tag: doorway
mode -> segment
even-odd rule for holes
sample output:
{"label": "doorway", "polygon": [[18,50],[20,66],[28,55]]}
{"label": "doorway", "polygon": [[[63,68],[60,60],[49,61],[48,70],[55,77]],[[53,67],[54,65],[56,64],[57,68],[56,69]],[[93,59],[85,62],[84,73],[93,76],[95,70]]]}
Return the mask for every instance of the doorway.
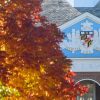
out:
{"label": "doorway", "polygon": [[88,80],[83,80],[85,81],[81,81],[80,83],[88,87],[89,89],[88,93],[83,96],[79,96],[78,95],[77,100],[100,100],[100,94],[99,96],[100,90],[100,86],[96,83],[92,81]]}

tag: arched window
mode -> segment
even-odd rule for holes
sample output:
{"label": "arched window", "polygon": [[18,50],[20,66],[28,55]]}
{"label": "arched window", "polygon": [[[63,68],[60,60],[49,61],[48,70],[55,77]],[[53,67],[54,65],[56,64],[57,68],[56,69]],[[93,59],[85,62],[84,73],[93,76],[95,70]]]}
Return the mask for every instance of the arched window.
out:
{"label": "arched window", "polygon": [[100,85],[97,81],[90,79],[83,79],[79,81],[76,83],[76,84],[80,82],[80,83],[85,85],[89,88],[89,92],[83,96],[79,96],[78,95],[77,100],[100,100],[100,95],[99,97],[98,93],[100,90]]}

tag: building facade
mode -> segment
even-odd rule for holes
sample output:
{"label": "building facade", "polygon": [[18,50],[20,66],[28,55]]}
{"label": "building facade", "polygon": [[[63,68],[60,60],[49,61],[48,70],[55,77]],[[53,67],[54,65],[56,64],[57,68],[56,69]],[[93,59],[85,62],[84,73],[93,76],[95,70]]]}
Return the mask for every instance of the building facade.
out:
{"label": "building facade", "polygon": [[100,95],[99,97],[100,89],[100,18],[97,17],[87,12],[83,14],[68,22],[64,24],[59,27],[62,32],[64,32],[64,36],[65,36],[62,43],[60,43],[60,44],[62,51],[66,57],[72,59],[73,63],[72,70],[77,73],[77,77],[75,77],[76,85],[79,82],[88,86],[89,88],[89,93],[87,94],[83,97],[77,97],[78,100],[100,100]]}
{"label": "building facade", "polygon": [[62,51],[66,57],[71,59],[73,64],[72,66],[72,70],[77,73],[77,76],[75,78],[76,84],[80,82],[83,84],[87,85],[89,88],[89,93],[82,97],[77,97],[77,100],[100,100],[100,58],[100,0],[80,0],[83,2],[79,3],[81,1],[79,0],[43,0],[42,6],[43,10],[42,15],[46,16],[49,22],[51,23],[55,23],[64,34],[64,38],[62,43],[60,44]]}

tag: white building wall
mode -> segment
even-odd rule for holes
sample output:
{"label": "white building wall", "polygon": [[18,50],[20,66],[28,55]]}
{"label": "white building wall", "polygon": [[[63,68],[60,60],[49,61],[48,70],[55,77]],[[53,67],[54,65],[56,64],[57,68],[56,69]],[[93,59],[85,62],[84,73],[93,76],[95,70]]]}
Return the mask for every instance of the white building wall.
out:
{"label": "white building wall", "polygon": [[73,71],[76,72],[100,72],[100,59],[98,59],[94,58],[96,59],[89,58],[83,59],[79,58],[81,59],[78,58],[76,59],[72,59],[73,62],[71,63],[73,63],[72,68]]}

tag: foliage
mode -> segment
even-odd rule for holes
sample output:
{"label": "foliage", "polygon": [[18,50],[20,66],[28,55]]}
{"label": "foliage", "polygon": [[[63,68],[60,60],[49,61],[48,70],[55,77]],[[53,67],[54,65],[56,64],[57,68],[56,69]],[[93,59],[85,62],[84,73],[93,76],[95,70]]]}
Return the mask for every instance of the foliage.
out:
{"label": "foliage", "polygon": [[71,65],[71,60],[67,59],[62,53],[60,49],[59,44],[62,40],[63,39],[63,35],[60,31],[55,24],[50,24],[45,18],[45,17],[40,16],[41,7],[40,5],[40,1],[38,0],[12,0],[6,1],[8,0],[3,0],[1,1],[0,2],[0,44],[1,48],[0,53],[0,78],[5,85],[12,87],[16,89],[17,89],[20,94],[20,97],[18,97],[12,96],[8,98],[11,100],[63,100],[70,100],[75,99],[76,96],[80,94],[84,94],[87,90],[87,89],[79,84],[75,86],[74,80],[71,78],[76,75],[74,73],[70,71]]}
{"label": "foliage", "polygon": [[18,96],[19,97],[20,96],[19,92],[15,89],[11,87],[5,86],[0,82],[0,100],[6,100],[4,99],[12,95],[13,95],[17,97]]}

